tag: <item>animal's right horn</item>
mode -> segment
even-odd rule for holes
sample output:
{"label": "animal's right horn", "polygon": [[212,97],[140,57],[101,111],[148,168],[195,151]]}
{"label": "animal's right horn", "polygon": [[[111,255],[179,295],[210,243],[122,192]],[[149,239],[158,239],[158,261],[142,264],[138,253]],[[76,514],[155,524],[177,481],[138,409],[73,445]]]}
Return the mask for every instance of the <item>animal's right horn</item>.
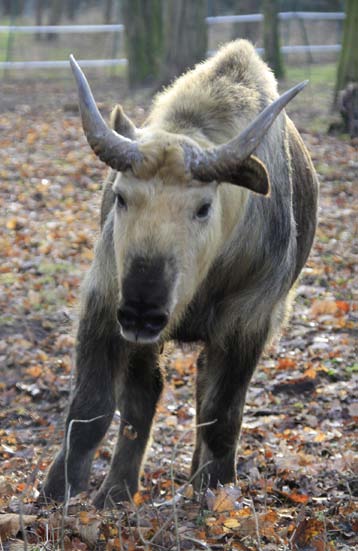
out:
{"label": "animal's right horn", "polygon": [[94,152],[102,161],[115,170],[120,171],[124,171],[130,168],[134,162],[140,161],[141,155],[137,143],[118,134],[108,126],[102,117],[99,111],[86,78],[72,54],[70,60],[71,67],[77,84],[78,91],[80,112],[81,116],[83,129],[89,144]]}
{"label": "animal's right horn", "polygon": [[282,110],[306,85],[309,81],[304,81],[287,91],[264,109],[242,133],[227,143],[208,149],[191,153],[190,164],[192,175],[197,179],[201,181],[219,181],[235,183],[240,180],[240,167],[245,160],[248,159],[258,146],[267,132]]}

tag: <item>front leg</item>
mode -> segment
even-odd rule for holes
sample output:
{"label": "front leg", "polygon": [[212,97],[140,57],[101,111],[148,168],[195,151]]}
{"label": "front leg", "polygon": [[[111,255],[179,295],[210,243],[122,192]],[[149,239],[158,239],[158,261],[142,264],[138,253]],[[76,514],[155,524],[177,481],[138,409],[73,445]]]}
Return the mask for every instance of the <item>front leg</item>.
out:
{"label": "front leg", "polygon": [[[65,500],[65,463],[67,474],[67,479],[71,495],[86,490],[93,456],[96,448],[107,431],[113,416],[115,408],[114,381],[120,370],[126,369],[126,346],[119,334],[116,316],[116,300],[117,294],[112,236],[112,220],[109,216],[103,230],[95,252],[95,258],[83,289],[81,313],[76,342],[76,383],[66,422],[65,437],[61,448],[50,469],[41,492],[47,497],[60,501]],[[68,440],[70,449],[66,449]]]}
{"label": "front leg", "polygon": [[118,405],[121,415],[121,422],[117,444],[112,460],[110,470],[95,498],[94,504],[98,507],[110,506],[120,501],[126,500],[137,491],[139,475],[151,429],[152,422],[156,407],[163,385],[162,375],[159,366],[157,347],[145,346],[134,347],[130,355],[128,370],[125,377],[121,382],[118,391]]}
{"label": "front leg", "polygon": [[[111,325],[102,333],[98,335],[98,311],[95,315],[89,306],[80,322],[77,340],[76,357],[77,377],[73,396],[66,421],[65,435],[62,447],[51,467],[42,490],[46,497],[61,501],[65,500],[65,463],[67,471],[67,480],[70,490],[70,495],[74,495],[87,488],[91,465],[95,450],[104,436],[111,422],[115,410],[114,379],[120,360],[121,340]],[[67,452],[67,442],[70,446]]]}
{"label": "front leg", "polygon": [[197,369],[197,424],[212,423],[197,429],[196,442],[192,465],[192,476],[196,475],[194,479],[194,486],[198,490],[205,485],[216,487],[218,483],[224,484],[236,480],[236,451],[242,420],[243,411],[248,385],[263,349],[267,338],[267,329],[250,335],[236,334],[227,339],[223,348],[208,344],[199,358]]}

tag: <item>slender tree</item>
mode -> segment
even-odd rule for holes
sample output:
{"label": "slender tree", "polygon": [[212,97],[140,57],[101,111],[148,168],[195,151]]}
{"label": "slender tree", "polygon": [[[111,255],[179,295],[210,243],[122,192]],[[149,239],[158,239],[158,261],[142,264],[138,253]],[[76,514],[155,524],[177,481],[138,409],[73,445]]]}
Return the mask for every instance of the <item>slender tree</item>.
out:
{"label": "slender tree", "polygon": [[338,65],[334,100],[336,109],[339,110],[342,117],[342,124],[339,129],[349,133],[353,138],[358,136],[358,0],[346,0],[345,7],[345,20],[344,24],[342,46]]}
{"label": "slender tree", "polygon": [[276,0],[263,0],[262,6],[264,18],[263,30],[264,38],[265,60],[267,61],[277,78],[282,78],[284,75],[284,69],[280,51],[279,21],[278,20],[278,7],[279,2]]}
{"label": "slender tree", "polygon": [[[42,26],[43,22],[44,1],[45,0],[36,0],[35,7],[35,16],[36,26]],[[39,32],[35,34],[35,40],[40,41],[43,37],[42,33]]]}
{"label": "slender tree", "polygon": [[[257,23],[249,22],[243,22],[239,23],[233,24],[232,31],[232,39],[241,38],[245,38],[250,40],[254,42],[257,28]],[[233,13],[236,15],[244,15],[258,13],[261,7],[261,0],[235,0],[233,7]]]}
{"label": "slender tree", "polygon": [[164,19],[165,25],[165,54],[162,71],[161,78],[162,83],[166,84],[199,61],[205,59],[207,51],[207,26],[206,22],[207,10],[207,0],[166,0],[165,5]]}
{"label": "slender tree", "polygon": [[23,13],[24,5],[24,0],[2,0],[1,5],[2,3],[2,10],[4,15],[7,16],[18,16],[22,14]]}
{"label": "slender tree", "polygon": [[72,21],[74,21],[76,17],[76,15],[80,7],[80,2],[77,1],[79,0],[66,0],[66,14],[68,18]]}
{"label": "slender tree", "polygon": [[158,79],[162,52],[163,40],[162,11],[162,0],[122,0],[122,11],[125,28],[125,32],[126,50],[128,62],[128,80],[130,88],[133,89],[152,84]]}
{"label": "slender tree", "polygon": [[344,23],[342,47],[339,60],[337,74],[335,92],[335,97],[337,98],[338,92],[344,89],[349,82],[358,83],[358,0],[346,0],[345,7],[345,15],[346,15]]}
{"label": "slender tree", "polygon": [[105,0],[104,5],[104,23],[109,24],[111,21],[113,9],[113,0]]}
{"label": "slender tree", "polygon": [[[63,0],[51,0],[49,19],[48,24],[51,25],[59,25],[60,22],[63,14],[64,5],[62,1]],[[58,34],[56,33],[48,33],[47,38],[50,41],[57,40],[58,38]]]}

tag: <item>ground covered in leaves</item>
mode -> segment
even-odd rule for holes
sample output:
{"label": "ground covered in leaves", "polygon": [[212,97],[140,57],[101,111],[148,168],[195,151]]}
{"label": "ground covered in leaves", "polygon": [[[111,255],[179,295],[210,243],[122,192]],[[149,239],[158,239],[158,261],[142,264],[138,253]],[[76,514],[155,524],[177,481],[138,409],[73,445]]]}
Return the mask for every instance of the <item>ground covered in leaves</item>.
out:
{"label": "ground covered in leaves", "polygon": [[[75,318],[79,286],[92,257],[92,247],[98,232],[99,191],[106,171],[90,152],[82,135],[74,95],[58,101],[31,102],[30,85],[27,94],[16,85],[3,87],[7,98],[6,109],[0,110],[0,254],[0,363],[1,367],[0,454],[0,549],[96,549],[100,550],[171,549],[334,551],[356,548],[358,523],[355,507],[358,490],[354,434],[358,413],[355,385],[354,331],[357,314],[354,308],[354,273],[358,251],[353,248],[357,214],[353,201],[358,169],[357,144],[344,137],[332,137],[310,129],[297,113],[293,113],[321,178],[320,224],[314,249],[299,284],[291,321],[280,340],[265,353],[248,394],[238,459],[238,484],[194,496],[188,478],[195,420],[193,394],[197,350],[180,350],[169,346],[162,358],[168,382],[158,411],[151,445],[142,477],[143,490],[118,511],[97,512],[89,503],[108,466],[118,426],[119,413],[95,458],[90,492],[71,500],[65,509],[51,504],[40,509],[34,505],[44,475],[62,436],[62,424],[70,390],[73,346],[72,322]],[[144,109],[134,107],[128,99],[127,111],[138,123],[144,119]],[[102,105],[105,115],[110,107],[109,100]],[[9,94],[15,95],[10,109]],[[54,97],[49,85],[48,98]]]}

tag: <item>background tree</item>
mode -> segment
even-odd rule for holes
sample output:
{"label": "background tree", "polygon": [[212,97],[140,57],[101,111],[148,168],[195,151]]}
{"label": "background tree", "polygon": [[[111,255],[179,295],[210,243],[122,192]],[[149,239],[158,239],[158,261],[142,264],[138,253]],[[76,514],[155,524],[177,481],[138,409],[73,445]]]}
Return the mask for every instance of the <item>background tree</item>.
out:
{"label": "background tree", "polygon": [[345,13],[346,15],[344,23],[342,47],[339,60],[335,90],[336,98],[339,91],[344,89],[349,82],[358,83],[358,0],[346,0],[345,7]]}
{"label": "background tree", "polygon": [[66,14],[68,18],[72,21],[74,21],[80,7],[80,2],[77,1],[79,0],[66,0]]}
{"label": "background tree", "polygon": [[[64,4],[62,0],[51,0],[49,17],[48,24],[51,25],[59,25],[62,17],[63,13]],[[50,41],[59,39],[58,38],[58,34],[56,33],[48,33],[47,38]]]}
{"label": "background tree", "polygon": [[104,23],[108,24],[111,22],[113,9],[113,0],[105,0],[104,5]]}
{"label": "background tree", "polygon": [[166,84],[196,63],[206,58],[208,40],[206,19],[207,13],[207,0],[197,0],[194,2],[191,0],[167,0],[165,3],[164,18],[165,32],[165,56],[161,76],[161,83]]}
{"label": "background tree", "polygon": [[18,16],[22,14],[24,9],[24,0],[2,0],[1,5],[2,3],[2,11],[5,16]]}
{"label": "background tree", "polygon": [[[236,15],[243,15],[259,13],[261,9],[262,0],[234,0],[233,4],[232,13]],[[257,28],[258,24],[253,22],[243,22],[239,23],[233,24],[232,31],[232,39],[241,38],[246,38],[254,42],[256,39],[256,35],[255,31]]]}
{"label": "background tree", "polygon": [[125,30],[126,53],[128,61],[128,81],[131,89],[152,84],[156,81],[159,75],[163,41],[162,8],[162,0],[122,0],[122,13]]}
{"label": "background tree", "polygon": [[[44,1],[45,0],[36,0],[35,5],[35,22],[36,26],[42,26],[43,22]],[[39,41],[43,38],[43,34],[39,32],[35,34],[35,39]]]}
{"label": "background tree", "polygon": [[345,7],[345,13],[346,15],[344,23],[342,46],[338,65],[335,89],[335,104],[342,116],[343,123],[339,129],[350,133],[353,138],[358,136],[358,0],[346,0]]}
{"label": "background tree", "polygon": [[263,0],[262,7],[264,17],[263,28],[265,59],[273,71],[277,78],[282,78],[284,75],[284,69],[280,49],[280,42],[279,27],[278,12],[279,2],[276,0]]}

